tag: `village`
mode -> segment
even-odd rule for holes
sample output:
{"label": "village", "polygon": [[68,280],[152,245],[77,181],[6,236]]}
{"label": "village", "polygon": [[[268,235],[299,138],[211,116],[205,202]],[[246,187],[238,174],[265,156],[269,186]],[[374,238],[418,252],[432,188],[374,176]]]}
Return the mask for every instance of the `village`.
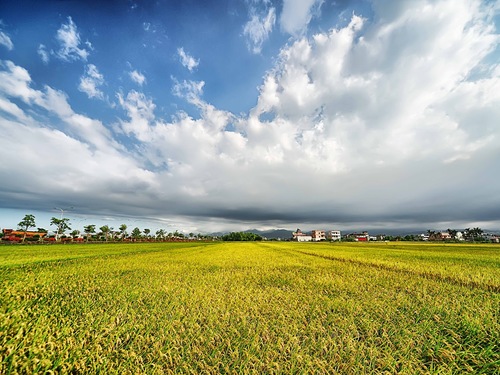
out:
{"label": "village", "polygon": [[415,235],[395,236],[389,236],[381,234],[375,235],[370,235],[367,231],[359,232],[354,232],[342,235],[340,230],[332,230],[328,231],[322,230],[313,230],[309,233],[305,233],[298,229],[292,233],[291,241],[300,242],[311,242],[328,241],[332,242],[337,241],[358,242],[399,240],[406,241],[446,241],[453,242],[470,241],[485,242],[500,243],[500,234],[486,233],[479,228],[468,228],[462,231],[449,229],[446,231],[435,231],[429,230],[425,233]]}

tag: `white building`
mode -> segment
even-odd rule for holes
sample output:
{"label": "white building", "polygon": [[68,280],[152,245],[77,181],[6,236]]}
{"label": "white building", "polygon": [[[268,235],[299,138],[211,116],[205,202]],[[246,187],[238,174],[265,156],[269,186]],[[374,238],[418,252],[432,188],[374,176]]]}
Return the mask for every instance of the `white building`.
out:
{"label": "white building", "polygon": [[312,236],[304,233],[299,229],[297,229],[297,231],[292,233],[292,241],[303,242],[308,242],[312,241]]}
{"label": "white building", "polygon": [[331,241],[340,241],[341,239],[341,231],[339,230],[330,230],[327,235],[327,239]]}

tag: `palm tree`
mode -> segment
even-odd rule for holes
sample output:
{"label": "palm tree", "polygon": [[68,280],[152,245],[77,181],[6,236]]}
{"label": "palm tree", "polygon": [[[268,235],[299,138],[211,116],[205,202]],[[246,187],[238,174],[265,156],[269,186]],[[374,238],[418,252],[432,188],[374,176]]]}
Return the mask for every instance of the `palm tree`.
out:
{"label": "palm tree", "polygon": [[84,226],[84,231],[86,234],[86,242],[88,242],[91,234],[95,233],[95,229],[96,225],[86,225],[88,226]]}
{"label": "palm tree", "polygon": [[108,241],[109,235],[113,228],[108,226],[109,225],[105,225],[99,228],[100,230],[103,234],[105,238],[105,241]]}
{"label": "palm tree", "polygon": [[127,225],[125,224],[121,224],[119,228],[121,236],[121,240],[123,241],[123,240],[127,235],[127,231],[126,233]]}
{"label": "palm tree", "polygon": [[160,238],[158,239],[163,240],[165,236],[165,231],[164,229],[160,229],[156,231],[156,238]]}

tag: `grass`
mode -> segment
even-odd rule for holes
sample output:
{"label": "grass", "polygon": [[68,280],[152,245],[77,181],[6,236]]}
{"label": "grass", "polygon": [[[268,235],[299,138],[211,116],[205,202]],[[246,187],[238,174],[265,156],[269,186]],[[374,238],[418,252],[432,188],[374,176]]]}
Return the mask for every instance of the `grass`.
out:
{"label": "grass", "polygon": [[455,374],[469,373],[500,374],[500,255],[500,247],[488,245],[377,244],[309,244],[264,242],[260,243],[161,243],[88,245],[12,246],[0,248],[0,374],[47,373],[157,374],[234,373],[240,374],[285,373],[317,374],[328,373],[350,374],[354,373]]}

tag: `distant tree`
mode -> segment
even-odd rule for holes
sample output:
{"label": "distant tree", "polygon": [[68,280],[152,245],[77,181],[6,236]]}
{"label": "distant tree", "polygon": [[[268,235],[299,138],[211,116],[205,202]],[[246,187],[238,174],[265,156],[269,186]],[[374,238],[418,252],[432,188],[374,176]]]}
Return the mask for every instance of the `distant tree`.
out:
{"label": "distant tree", "polygon": [[457,231],[458,230],[451,229],[447,229],[447,231],[452,239],[456,239]]}
{"label": "distant tree", "polygon": [[162,240],[165,238],[165,231],[164,229],[160,229],[156,231],[156,238]]}
{"label": "distant tree", "polygon": [[99,229],[104,236],[106,242],[107,241],[108,241],[110,230],[111,232],[111,228],[107,225],[103,225],[105,226],[101,226]]}
{"label": "distant tree", "polygon": [[22,221],[18,223],[18,228],[20,228],[24,233],[23,237],[22,242],[24,242],[26,238],[26,233],[28,230],[28,229],[36,226],[35,221],[35,216],[31,214],[26,214]]}
{"label": "distant tree", "polygon": [[136,240],[140,238],[141,238],[141,233],[142,233],[140,229],[137,227],[136,227],[132,230],[131,234],[132,238]]}
{"label": "distant tree", "polygon": [[469,237],[474,241],[481,241],[484,239],[482,235],[484,233],[482,229],[478,227],[474,227],[476,228],[469,229]]}
{"label": "distant tree", "polygon": [[145,235],[146,238],[149,238],[149,236],[151,232],[152,231],[148,228],[145,228],[143,231]]}
{"label": "distant tree", "polygon": [[52,217],[50,224],[56,226],[56,241],[64,234],[66,230],[71,230],[69,219],[70,218],[60,218]]}
{"label": "distant tree", "polygon": [[88,226],[84,226],[84,231],[86,234],[86,242],[88,242],[91,235],[91,234],[95,233],[95,231],[96,225],[86,225]]}
{"label": "distant tree", "polygon": [[119,229],[121,236],[121,238],[122,240],[127,237],[127,225],[125,224],[121,224],[123,225],[120,225]]}
{"label": "distant tree", "polygon": [[38,227],[37,230],[37,232],[42,233],[47,233],[48,231],[48,230],[44,228]]}
{"label": "distant tree", "polygon": [[249,232],[232,232],[223,236],[222,235],[222,240],[225,241],[260,241],[263,239],[260,235]]}
{"label": "distant tree", "polygon": [[192,239],[193,239],[194,235],[194,233],[190,232],[189,234],[189,238]]}
{"label": "distant tree", "polygon": [[76,230],[76,229],[74,230],[70,233],[71,237],[75,238],[78,237],[79,233],[80,235],[80,230]]}

